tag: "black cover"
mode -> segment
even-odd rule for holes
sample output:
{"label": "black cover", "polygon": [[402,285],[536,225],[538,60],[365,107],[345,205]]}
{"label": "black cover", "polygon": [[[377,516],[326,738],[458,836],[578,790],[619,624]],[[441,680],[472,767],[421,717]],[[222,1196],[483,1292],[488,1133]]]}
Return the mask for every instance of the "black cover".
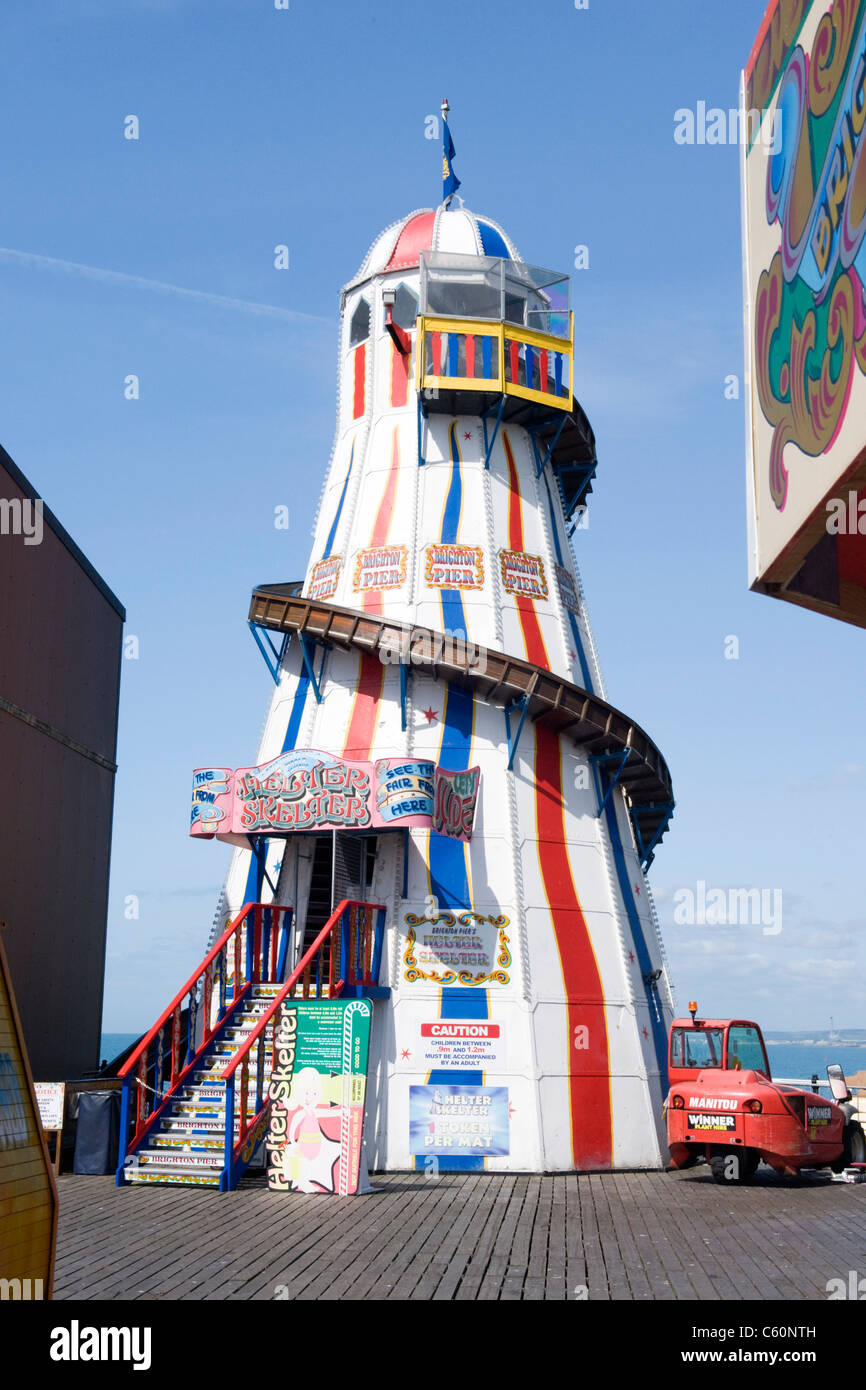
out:
{"label": "black cover", "polygon": [[77,1175],[106,1175],[114,1172],[117,1164],[118,1152],[120,1095],[118,1091],[92,1091],[80,1093],[73,1171]]}

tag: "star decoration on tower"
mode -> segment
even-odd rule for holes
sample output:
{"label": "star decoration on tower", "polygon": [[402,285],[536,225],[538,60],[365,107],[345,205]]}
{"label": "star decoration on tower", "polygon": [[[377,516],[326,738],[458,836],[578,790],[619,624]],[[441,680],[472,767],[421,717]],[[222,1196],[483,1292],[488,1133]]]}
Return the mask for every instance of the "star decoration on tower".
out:
{"label": "star decoration on tower", "polygon": [[422,711],[422,712],[428,723],[428,725],[433,723],[438,717],[438,710],[434,710],[431,708]]}
{"label": "star decoration on tower", "polygon": [[640,889],[639,885],[635,884],[634,889],[636,896],[640,896]]}
{"label": "star decoration on tower", "polygon": [[410,1050],[405,1048],[401,1050],[401,1060],[409,1060],[411,1056]]}
{"label": "star decoration on tower", "polygon": [[577,660],[577,654],[574,650],[570,650],[569,653],[570,660],[573,662]]}
{"label": "star decoration on tower", "polygon": [[471,431],[465,431],[464,434],[464,440],[468,440],[467,441],[471,439]]}
{"label": "star decoration on tower", "polygon": [[647,1038],[649,1037],[649,1032],[645,1025],[642,1030],[644,1037]]}
{"label": "star decoration on tower", "polygon": [[632,964],[633,963],[635,959],[634,953],[631,951],[629,951],[629,960]]}

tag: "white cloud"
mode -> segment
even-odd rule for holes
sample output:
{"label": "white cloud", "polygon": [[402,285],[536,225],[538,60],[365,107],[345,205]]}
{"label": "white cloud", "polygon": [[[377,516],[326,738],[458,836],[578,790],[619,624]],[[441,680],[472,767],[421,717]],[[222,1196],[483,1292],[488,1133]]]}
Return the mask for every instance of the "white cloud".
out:
{"label": "white cloud", "polygon": [[334,327],[332,319],[266,304],[188,288],[148,278],[10,248],[0,247],[0,261],[26,268],[57,273],[119,287],[143,290],[209,306],[232,309],[244,313],[274,318],[290,323]]}

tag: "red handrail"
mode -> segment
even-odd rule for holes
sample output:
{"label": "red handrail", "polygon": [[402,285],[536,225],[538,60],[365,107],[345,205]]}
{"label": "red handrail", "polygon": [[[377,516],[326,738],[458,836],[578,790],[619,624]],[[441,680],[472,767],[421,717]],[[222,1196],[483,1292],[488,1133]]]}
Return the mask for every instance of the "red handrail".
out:
{"label": "red handrail", "polygon": [[[260,905],[252,902],[246,904],[232,921],[193,974],[165,1010],[118,1072],[118,1077],[124,1077],[130,1072],[171,1015],[198,982],[214,959],[218,956],[232,935],[240,926],[250,910]],[[267,904],[278,912],[282,910],[278,904]]]}
{"label": "red handrail", "polygon": [[[309,971],[313,960],[323,949],[327,938],[331,938],[329,969],[329,998],[334,999],[343,991],[344,980],[335,981],[335,958],[338,942],[341,950],[341,967],[350,973],[354,949],[348,951],[346,960],[342,959],[343,934],[342,919],[351,908],[361,908],[370,913],[385,913],[385,905],[364,903],[357,900],[342,900],[276,996],[222,1073],[226,1091],[225,1128],[225,1170],[230,1189],[235,1163],[251,1131],[260,1124],[271,1103],[268,1095],[263,1092],[264,1053],[266,1045],[264,1034],[269,1023],[278,1017],[283,1005],[301,979],[305,977],[305,999],[309,985]],[[249,1071],[250,1052],[255,1042],[258,1050],[256,1111],[251,1119],[248,1115]],[[234,1144],[235,1074],[240,1067],[240,1108],[238,1124],[238,1142]],[[276,1054],[278,1025],[275,1021],[271,1043],[274,1059]],[[373,923],[367,921],[368,930]]]}
{"label": "red handrail", "polygon": [[[373,911],[386,911],[385,905],[379,904],[363,903],[358,900],[343,900],[338,906],[273,1000],[221,1074],[223,1079],[228,1081],[248,1055],[251,1048],[289,995],[328,937],[340,923],[344,911],[353,906],[363,907]],[[333,976],[333,950],[331,961]]]}

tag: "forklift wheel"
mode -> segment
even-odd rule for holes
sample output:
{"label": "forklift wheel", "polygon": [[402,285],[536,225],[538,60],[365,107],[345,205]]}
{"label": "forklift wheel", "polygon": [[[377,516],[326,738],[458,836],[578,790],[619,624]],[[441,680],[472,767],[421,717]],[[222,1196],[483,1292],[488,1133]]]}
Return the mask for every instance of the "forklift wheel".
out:
{"label": "forklift wheel", "polygon": [[716,1151],[709,1159],[713,1177],[718,1183],[739,1184],[747,1182],[754,1175],[759,1163],[759,1156],[755,1151],[748,1149],[739,1150],[731,1148]]}
{"label": "forklift wheel", "polygon": [[846,1125],[843,1132],[843,1152],[839,1159],[830,1165],[833,1172],[839,1173],[852,1164],[862,1163],[866,1162],[866,1138],[860,1125],[856,1121]]}

